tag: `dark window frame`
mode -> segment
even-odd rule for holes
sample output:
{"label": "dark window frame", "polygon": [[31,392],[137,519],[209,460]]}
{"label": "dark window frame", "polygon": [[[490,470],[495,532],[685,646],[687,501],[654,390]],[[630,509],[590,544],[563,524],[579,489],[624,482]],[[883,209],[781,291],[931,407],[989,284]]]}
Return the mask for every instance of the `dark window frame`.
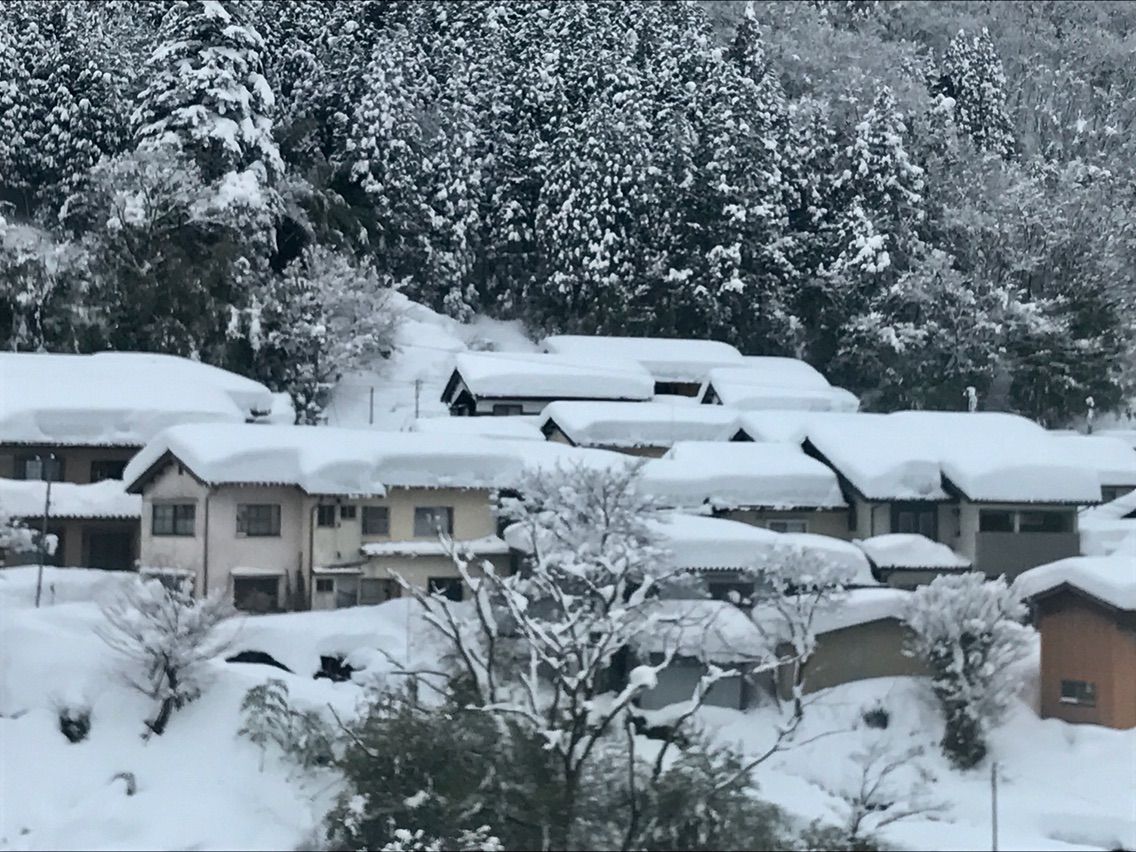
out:
{"label": "dark window frame", "polygon": [[[1015,532],[1015,514],[1013,510],[979,509],[979,532],[1010,533]],[[1008,522],[1003,527],[1002,521]]]}
{"label": "dark window frame", "polygon": [[340,520],[355,520],[357,517],[357,507],[354,505],[348,505],[344,504],[339,507],[339,514]]}
{"label": "dark window frame", "polygon": [[333,504],[319,504],[316,509],[316,526],[322,528],[333,528],[337,526],[337,507]]}
{"label": "dark window frame", "polygon": [[89,479],[91,483],[101,482],[107,480],[121,480],[127,462],[123,461],[108,459],[96,459],[91,461],[89,472]]}
{"label": "dark window frame", "polygon": [[492,405],[491,412],[492,416],[522,416],[524,413],[523,405],[516,403],[496,403]]}
{"label": "dark window frame", "polygon": [[[52,467],[55,474],[50,476],[52,482],[63,482],[66,467],[64,458],[57,456],[53,459],[31,454],[16,456],[15,467],[15,479],[27,481],[47,481],[43,475],[43,463],[46,462],[48,467]],[[31,464],[39,467],[39,472],[34,476],[29,476],[28,468]]]}
{"label": "dark window frame", "polygon": [[362,516],[362,536],[373,536],[390,537],[390,510],[388,506],[380,506],[371,505],[363,507]]}
{"label": "dark window frame", "polygon": [[1059,703],[1090,707],[1096,707],[1096,683],[1080,680],[1062,679],[1060,683]]}
{"label": "dark window frame", "polygon": [[[1065,533],[1072,533],[1075,527],[1074,511],[1070,510],[1024,510],[1019,512],[1018,519],[1018,532],[1030,534]],[[1027,528],[1026,519],[1031,516],[1035,519],[1045,519],[1039,524],[1032,524]]]}
{"label": "dark window frame", "polygon": [[317,577],[314,582],[315,586],[314,591],[321,594],[334,593],[335,589],[335,582],[334,578],[324,577]]}
{"label": "dark window frame", "polygon": [[[416,506],[414,510],[413,531],[415,538],[424,538],[436,536],[440,533],[453,535],[454,510],[452,506]],[[436,518],[440,512],[446,520],[445,524],[433,523],[431,531],[423,532],[420,520],[424,515],[419,513],[427,513]]]}
{"label": "dark window frame", "polygon": [[[938,504],[913,501],[896,501],[891,504],[891,533],[913,533],[922,535],[934,541],[938,541]],[[913,529],[903,529],[902,519],[905,514],[911,514],[914,519]],[[931,519],[928,525],[923,524],[925,519]]]}
{"label": "dark window frame", "polygon": [[[151,535],[157,537],[194,537],[196,533],[196,503],[164,502],[152,504],[151,519]],[[161,515],[161,523],[158,522]]]}
{"label": "dark window frame", "polygon": [[280,503],[242,503],[237,505],[236,516],[236,533],[238,537],[254,538],[265,537],[280,537],[282,528],[281,507]]}

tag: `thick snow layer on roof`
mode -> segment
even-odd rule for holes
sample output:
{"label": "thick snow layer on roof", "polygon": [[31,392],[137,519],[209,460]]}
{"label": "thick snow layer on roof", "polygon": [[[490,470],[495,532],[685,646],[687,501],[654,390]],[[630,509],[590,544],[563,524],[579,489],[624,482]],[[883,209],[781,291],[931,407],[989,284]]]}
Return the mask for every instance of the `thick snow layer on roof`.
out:
{"label": "thick snow layer on roof", "polygon": [[1060,440],[1025,418],[1000,413],[926,412],[901,412],[886,415],[862,414],[817,419],[807,424],[807,438],[866,498],[880,500],[908,499],[936,500],[946,497],[941,484],[945,476],[971,500],[989,502],[1034,502],[1089,503],[1099,501],[1099,485],[1095,473],[1059,460],[1055,442]]}
{"label": "thick snow layer on roof", "polygon": [[824,422],[827,417],[832,416],[830,412],[819,412],[795,410],[743,411],[736,416],[730,431],[730,438],[740,432],[754,441],[791,443],[801,445],[807,436],[809,424],[816,422]]}
{"label": "thick snow layer on roof", "polygon": [[[105,480],[94,484],[78,484],[66,482],[53,482],[51,488],[49,516],[57,518],[139,518],[141,514],[141,497],[125,493],[123,481],[117,480]],[[27,481],[0,479],[0,507],[16,518],[42,517],[44,511],[46,483],[38,480]]]}
{"label": "thick snow layer on roof", "polygon": [[971,567],[971,562],[945,545],[934,541],[918,534],[903,534],[897,533],[876,536],[861,540],[856,540],[855,544],[880,568],[915,568],[962,569]]}
{"label": "thick snow layer on roof", "polygon": [[743,357],[743,366],[746,373],[763,384],[778,386],[824,390],[832,386],[822,373],[801,359],[778,356],[756,356],[748,355]]}
{"label": "thick snow layer on roof", "polygon": [[676,443],[662,458],[648,462],[644,468],[642,477],[643,489],[669,505],[690,507],[707,503],[716,508],[762,507],[767,508],[837,508],[845,505],[835,474],[827,466],[803,453],[799,448],[781,443],[687,441]]}
{"label": "thick snow layer on roof", "polygon": [[141,446],[163,429],[176,424],[208,422],[242,423],[255,412],[269,413],[274,407],[273,394],[260,384],[228,372],[183,358],[145,353],[108,352],[91,355],[0,353],[0,437],[3,441],[68,445]]}
{"label": "thick snow layer on roof", "polygon": [[647,400],[651,398],[654,388],[654,378],[636,361],[615,358],[589,359],[540,353],[506,352],[463,352],[455,356],[455,369],[472,393],[479,397],[494,398],[521,398]]}
{"label": "thick snow layer on roof", "polygon": [[580,357],[595,360],[613,358],[637,361],[658,381],[689,382],[703,382],[709,370],[716,367],[743,363],[741,353],[734,347],[720,341],[645,337],[554,335],[545,338],[541,345],[546,352],[573,358]]}
{"label": "thick snow layer on roof", "polygon": [[1015,591],[1023,598],[1030,598],[1066,584],[1121,610],[1136,610],[1136,554],[1117,554],[1110,556],[1081,556],[1068,558],[1034,568],[1019,575],[1014,584]]}
{"label": "thick snow layer on roof", "polygon": [[[370,542],[362,545],[361,552],[369,557],[394,556],[420,556],[447,555],[451,552],[448,546],[439,541],[406,541]],[[509,552],[509,545],[502,539],[494,535],[468,540],[453,540],[452,545],[454,550],[459,553],[471,553],[475,555],[501,555]]]}
{"label": "thick snow layer on roof", "polygon": [[1079,514],[1078,527],[1081,545],[1080,552],[1085,555],[1100,556],[1112,554],[1136,554],[1136,489],[1108,503],[1081,510]]}
{"label": "thick snow layer on roof", "polygon": [[418,418],[410,426],[408,431],[428,434],[524,440],[543,441],[544,436],[538,427],[541,418],[534,416],[453,417],[445,416]]}
{"label": "thick snow layer on roof", "polygon": [[546,406],[540,418],[541,429],[551,420],[575,444],[585,446],[636,447],[656,447],[669,446],[679,441],[710,441],[728,438],[737,413],[720,406],[677,405],[660,402],[609,402],[555,401]]}
{"label": "thick snow layer on roof", "polygon": [[1054,436],[1061,459],[1082,467],[1097,471],[1101,486],[1136,485],[1136,451],[1118,438],[1096,435],[1058,435]]}
{"label": "thick snow layer on roof", "polygon": [[781,533],[781,543],[824,558],[830,562],[845,569],[844,575],[849,585],[874,587],[879,585],[872,574],[871,567],[864,553],[852,543],[834,537],[811,533]]}
{"label": "thick snow layer on roof", "polygon": [[1136,428],[1110,428],[1097,430],[1094,435],[1121,440],[1134,450],[1136,450]]}
{"label": "thick snow layer on roof", "polygon": [[1132,519],[1136,520],[1136,488],[1109,502],[1080,511],[1080,525],[1102,521],[1111,520]]}
{"label": "thick snow layer on roof", "polygon": [[683,599],[654,601],[643,608],[646,624],[636,643],[639,650],[646,653],[664,654],[673,653],[679,656],[696,658],[703,661],[723,664],[758,659],[774,653],[768,640],[758,629],[746,612],[725,601]]}
{"label": "thick snow layer on roof", "polygon": [[497,488],[515,484],[525,468],[542,469],[576,464],[600,468],[628,464],[627,457],[616,453],[576,448],[539,441],[470,437],[456,443],[450,436],[306,426],[285,426],[256,424],[222,425],[206,424],[170,428],[148,444],[128,465],[123,478],[129,486],[167,452],[174,454],[198,479],[211,484],[251,483],[293,485],[311,494],[384,494],[388,487],[430,487]]}
{"label": "thick snow layer on roof", "polygon": [[902,619],[906,605],[910,598],[911,592],[899,589],[882,588],[865,588],[849,590],[844,599],[822,608],[815,616],[814,627],[817,635],[885,619]]}
{"label": "thick snow layer on roof", "polygon": [[830,386],[826,379],[804,362],[786,358],[769,358],[775,363],[759,369],[753,366],[716,368],[710,371],[699,397],[704,397],[711,387],[722,404],[742,410],[790,410],[854,412],[859,409],[859,399],[847,390]]}

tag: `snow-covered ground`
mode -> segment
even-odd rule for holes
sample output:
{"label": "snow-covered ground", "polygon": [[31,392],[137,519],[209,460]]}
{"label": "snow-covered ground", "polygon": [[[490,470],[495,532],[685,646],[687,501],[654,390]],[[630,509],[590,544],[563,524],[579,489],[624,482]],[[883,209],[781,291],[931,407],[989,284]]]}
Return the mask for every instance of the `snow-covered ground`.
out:
{"label": "snow-covered ground", "polygon": [[[225,657],[244,650],[265,652],[290,669],[213,660],[210,686],[202,698],[175,714],[166,734],[143,741],[140,735],[151,706],[115,678],[116,658],[93,633],[100,619],[96,600],[130,576],[75,569],[45,571],[44,606],[33,609],[35,569],[0,570],[0,849],[307,849],[318,838],[323,814],[337,793],[331,775],[303,775],[270,757],[239,736],[241,699],[249,688],[273,677],[285,680],[296,703],[350,714],[361,692],[360,683],[312,679],[322,656],[342,657],[369,677],[383,677],[411,645],[423,661],[438,653],[409,601],[338,611],[235,619],[227,628],[233,638]],[[919,744],[928,747],[921,762],[932,777],[929,797],[946,807],[936,818],[900,822],[882,830],[886,841],[911,849],[990,849],[989,765],[965,774],[950,770],[936,749],[942,726],[926,683],[913,679],[881,679],[823,691],[809,708],[798,741],[828,735],[778,754],[757,771],[762,795],[805,820],[843,818],[840,790],[858,781],[854,755],[879,740],[893,754]],[[1025,699],[992,738],[992,755],[999,764],[999,848],[1052,850],[1136,848],[1136,734],[1038,719]],[[734,711],[707,707],[703,718],[718,738],[755,753],[771,739],[772,710]],[[93,726],[86,741],[70,744],[57,727],[59,706],[90,706]],[[886,731],[864,726],[861,711],[881,703],[891,716]],[[908,791],[917,763],[908,760],[896,781],[899,791]],[[121,772],[134,774],[138,792],[127,797]]]}

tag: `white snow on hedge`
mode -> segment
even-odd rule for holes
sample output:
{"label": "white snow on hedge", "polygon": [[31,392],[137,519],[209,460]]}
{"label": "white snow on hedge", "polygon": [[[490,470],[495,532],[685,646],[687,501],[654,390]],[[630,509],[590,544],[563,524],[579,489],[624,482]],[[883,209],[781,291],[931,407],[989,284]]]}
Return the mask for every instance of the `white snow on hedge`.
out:
{"label": "white snow on hedge", "polygon": [[844,389],[831,386],[821,374],[805,362],[792,358],[750,356],[746,358],[746,366],[717,368],[710,371],[699,396],[704,400],[713,395],[720,404],[744,410],[794,410],[852,412],[859,410],[859,400],[855,395]]}
{"label": "white snow on hedge", "polygon": [[[139,518],[141,514],[141,497],[125,493],[123,481],[117,480],[105,480],[94,484],[78,484],[66,482],[53,482],[51,486],[49,516],[55,518]],[[47,482],[36,480],[20,480],[0,479],[0,506],[13,517],[43,517]]]}
{"label": "white snow on hedge", "polygon": [[274,395],[263,385],[226,371],[183,358],[146,353],[106,352],[89,355],[0,353],[0,436],[7,442],[67,445],[142,446],[162,429],[176,424],[200,422],[243,423],[256,413],[266,415],[274,410]]}
{"label": "white snow on hedge", "polygon": [[1107,436],[1095,435],[1054,435],[1061,458],[1078,466],[1097,471],[1101,486],[1117,486],[1136,485],[1136,451],[1121,439]]}
{"label": "white snow on hedge", "polygon": [[845,505],[835,474],[827,466],[803,453],[799,448],[779,443],[689,441],[676,443],[662,458],[648,462],[644,468],[642,478],[643,489],[668,505],[690,507],[708,504],[716,508],[760,507],[773,509],[808,508],[839,508]]}
{"label": "white snow on hedge", "polygon": [[550,422],[559,428],[572,443],[582,446],[632,447],[668,447],[679,441],[710,441],[727,439],[737,413],[719,406],[681,405],[658,402],[595,402],[555,401],[545,407],[540,418],[540,426],[543,430]]}
{"label": "white snow on hedge", "polygon": [[854,542],[877,567],[889,569],[921,568],[938,569],[963,569],[971,567],[971,562],[945,545],[918,534],[895,533],[876,536]]}
{"label": "white snow on hedge", "polygon": [[544,436],[538,427],[539,418],[535,416],[452,417],[448,416],[422,417],[412,422],[407,431],[428,434],[461,437],[476,437],[544,441]]}
{"label": "white snow on hedge", "polygon": [[1092,503],[1100,500],[1096,473],[1059,460],[1055,441],[1061,440],[1025,418],[999,413],[923,412],[834,416],[808,422],[807,439],[868,499],[885,501],[898,499],[941,500],[948,496],[942,485],[945,477],[971,501],[1029,503]]}
{"label": "white snow on hedge", "polygon": [[644,401],[652,398],[654,379],[639,363],[628,359],[608,358],[593,360],[540,353],[506,352],[463,352],[455,356],[454,369],[471,393],[480,398],[606,399]]}
{"label": "white snow on hedge", "polygon": [[1031,598],[1064,585],[1068,585],[1121,610],[1136,610],[1136,553],[1123,555],[1071,557],[1037,567],[1023,573],[1015,580],[1014,589],[1022,598]]}
{"label": "white snow on hedge", "polygon": [[734,346],[718,341],[690,339],[674,339],[647,337],[553,335],[542,340],[542,348],[547,352],[572,358],[599,360],[611,358],[633,360],[647,369],[657,382],[703,382],[710,370],[716,367],[743,363],[742,355]]}
{"label": "white snow on hedge", "polygon": [[[371,542],[363,544],[361,548],[362,553],[371,557],[394,556],[421,556],[448,555],[451,551],[443,542],[435,541],[407,541]],[[501,555],[509,553],[509,546],[502,538],[492,535],[475,539],[463,540],[454,539],[452,543],[453,549],[459,553],[471,553],[475,555]]]}

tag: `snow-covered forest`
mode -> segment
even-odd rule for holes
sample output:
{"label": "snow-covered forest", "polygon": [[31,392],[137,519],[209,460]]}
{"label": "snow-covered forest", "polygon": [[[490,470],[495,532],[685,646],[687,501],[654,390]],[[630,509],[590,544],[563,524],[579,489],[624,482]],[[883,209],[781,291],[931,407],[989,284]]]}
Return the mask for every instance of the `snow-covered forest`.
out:
{"label": "snow-covered forest", "polygon": [[798,355],[862,396],[866,408],[962,407],[961,389],[973,385],[987,408],[1016,410],[1054,426],[1084,414],[1089,396],[1098,411],[1124,407],[1131,379],[1136,258],[1136,67],[1130,52],[1136,5],[1092,2],[522,2],[133,2],[10,2],[0,7],[0,337],[7,349],[87,352],[111,347],[193,355],[292,392],[304,417],[339,372],[390,353],[389,287],[463,320],[477,314],[523,321],[533,332],[564,331],[717,337],[754,353]]}

